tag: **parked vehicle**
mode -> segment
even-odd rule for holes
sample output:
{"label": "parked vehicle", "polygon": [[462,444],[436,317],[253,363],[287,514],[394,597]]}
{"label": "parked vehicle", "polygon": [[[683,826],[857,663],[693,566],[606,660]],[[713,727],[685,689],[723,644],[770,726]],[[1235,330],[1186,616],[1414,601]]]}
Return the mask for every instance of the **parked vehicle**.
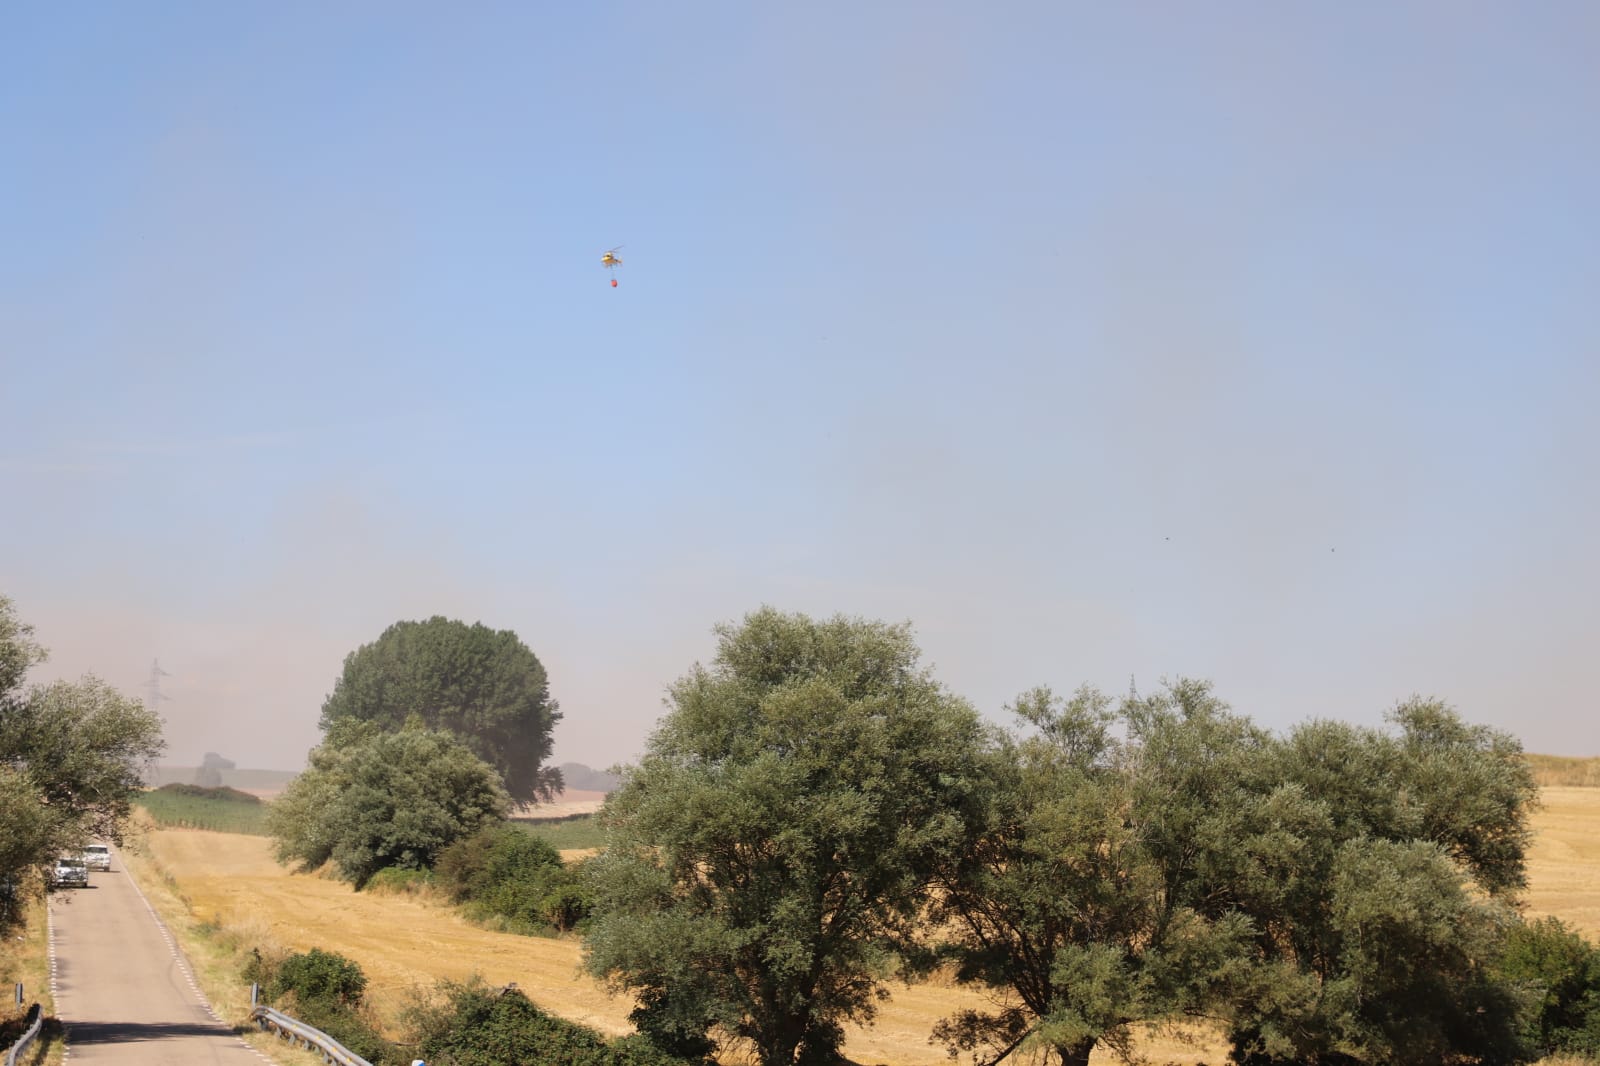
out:
{"label": "parked vehicle", "polygon": [[88,869],[109,871],[111,867],[111,857],[109,845],[95,843],[88,845],[84,848],[82,857]]}
{"label": "parked vehicle", "polygon": [[70,857],[62,857],[57,860],[52,877],[52,883],[59,887],[86,887],[89,883],[87,866],[82,858]]}

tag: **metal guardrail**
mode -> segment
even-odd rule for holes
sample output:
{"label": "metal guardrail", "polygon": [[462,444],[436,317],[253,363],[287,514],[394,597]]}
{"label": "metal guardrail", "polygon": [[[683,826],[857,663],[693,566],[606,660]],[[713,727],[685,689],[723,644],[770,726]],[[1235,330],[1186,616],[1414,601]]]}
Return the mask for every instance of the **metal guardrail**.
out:
{"label": "metal guardrail", "polygon": [[17,1059],[41,1031],[43,1018],[41,1005],[35,1002],[30,1008],[27,1016],[31,1021],[27,1028],[5,1055],[4,1066],[16,1066]]}
{"label": "metal guardrail", "polygon": [[[264,1005],[258,1005],[252,1009],[251,1018],[261,1029],[272,1032],[296,1045],[319,1051],[326,1062],[335,1063],[341,1066],[372,1066],[368,1061],[354,1054],[322,1031]],[[8,1059],[6,1066],[13,1066]]]}

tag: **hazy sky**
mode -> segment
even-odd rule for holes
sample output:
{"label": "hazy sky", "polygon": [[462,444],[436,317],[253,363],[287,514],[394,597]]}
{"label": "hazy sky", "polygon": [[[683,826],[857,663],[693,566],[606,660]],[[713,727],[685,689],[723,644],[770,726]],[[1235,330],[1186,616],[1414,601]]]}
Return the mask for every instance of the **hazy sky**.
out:
{"label": "hazy sky", "polygon": [[[1600,755],[1600,418],[1600,8],[1593,4],[933,4],[861,4],[21,4],[0,13],[0,586],[54,654],[37,679],[93,671],[135,694],[160,657],[172,763],[215,749],[245,766],[298,768],[344,656],[395,621],[441,614],[515,630],[544,661],[563,711],[555,757],[603,766],[638,754],[669,682],[714,650],[711,626],[760,606],[911,621],[939,677],[992,716],[1031,685],[1153,688],[1164,675],[1206,676],[1235,708],[1276,729],[1319,715],[1375,724],[1398,698],[1429,693],[1545,752]],[[625,243],[615,291],[597,257]]]}

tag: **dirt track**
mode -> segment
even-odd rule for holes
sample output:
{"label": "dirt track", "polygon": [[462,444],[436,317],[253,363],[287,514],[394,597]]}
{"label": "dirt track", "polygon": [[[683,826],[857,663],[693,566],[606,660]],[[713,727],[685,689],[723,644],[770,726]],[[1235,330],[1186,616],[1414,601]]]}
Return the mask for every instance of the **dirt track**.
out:
{"label": "dirt track", "polygon": [[[408,898],[353,893],[343,882],[287,872],[272,861],[267,839],[190,831],[153,832],[150,845],[159,861],[177,878],[198,917],[248,929],[294,950],[322,946],[359,960],[370,977],[373,999],[394,1012],[412,988],[429,986],[436,977],[463,978],[476,971],[492,984],[514,981],[544,1008],[609,1033],[627,1033],[630,1003],[609,997],[579,970],[580,946],[576,940],[551,940],[490,933],[470,925],[445,908]],[[1600,935],[1600,789],[1548,789],[1534,820],[1538,835],[1530,856],[1529,911],[1556,914],[1595,937]],[[846,1052],[855,1062],[908,1066],[945,1062],[942,1050],[927,1043],[933,1023],[959,1007],[982,1002],[970,992],[936,984],[894,988],[892,1001],[883,1005],[876,1027],[850,1031]],[[1143,1045],[1155,1062],[1221,1062],[1219,1049],[1195,1049],[1164,1039]]]}

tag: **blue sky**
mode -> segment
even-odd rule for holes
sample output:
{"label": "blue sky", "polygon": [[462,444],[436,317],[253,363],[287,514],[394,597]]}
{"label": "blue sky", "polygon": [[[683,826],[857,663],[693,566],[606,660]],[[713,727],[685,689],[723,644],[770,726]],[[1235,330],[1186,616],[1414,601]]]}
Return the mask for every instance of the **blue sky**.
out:
{"label": "blue sky", "polygon": [[[463,13],[428,4],[14,5],[0,20],[0,585],[54,653],[41,678],[91,670],[135,693],[160,656],[173,762],[215,749],[245,765],[297,767],[344,656],[397,620],[440,613],[517,631],[545,662],[563,709],[555,757],[603,765],[638,754],[672,680],[713,651],[712,626],[760,606],[911,621],[938,676],[992,717],[1028,686],[1154,687],[1164,675],[1206,676],[1237,709],[1276,729],[1317,716],[1375,723],[1398,698],[1428,693],[1549,753],[1600,754],[1591,669],[1600,640],[1600,64],[1600,12],[1592,5],[480,4]],[[613,291],[597,256],[619,243],[625,262]]]}

